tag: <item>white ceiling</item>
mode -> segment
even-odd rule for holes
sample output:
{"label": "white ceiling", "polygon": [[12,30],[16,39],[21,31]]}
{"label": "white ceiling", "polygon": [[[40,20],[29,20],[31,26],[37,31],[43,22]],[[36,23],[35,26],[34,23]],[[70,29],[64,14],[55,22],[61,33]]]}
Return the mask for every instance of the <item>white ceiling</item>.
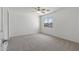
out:
{"label": "white ceiling", "polygon": [[[37,13],[32,11],[36,10],[33,8],[35,7],[9,7],[9,10],[20,13]],[[50,10],[50,12],[47,13],[49,13],[53,12],[58,9],[60,8],[58,7],[43,7],[41,8],[45,8]],[[42,13],[41,15],[43,15]]]}

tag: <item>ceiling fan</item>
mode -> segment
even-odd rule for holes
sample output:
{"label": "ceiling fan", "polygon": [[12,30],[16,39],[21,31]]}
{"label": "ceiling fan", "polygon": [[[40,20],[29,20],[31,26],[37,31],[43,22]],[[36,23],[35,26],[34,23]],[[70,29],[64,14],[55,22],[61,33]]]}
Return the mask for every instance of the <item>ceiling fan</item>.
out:
{"label": "ceiling fan", "polygon": [[46,14],[44,13],[51,11],[49,9],[41,7],[35,7],[33,12],[35,12],[39,14],[41,13]]}

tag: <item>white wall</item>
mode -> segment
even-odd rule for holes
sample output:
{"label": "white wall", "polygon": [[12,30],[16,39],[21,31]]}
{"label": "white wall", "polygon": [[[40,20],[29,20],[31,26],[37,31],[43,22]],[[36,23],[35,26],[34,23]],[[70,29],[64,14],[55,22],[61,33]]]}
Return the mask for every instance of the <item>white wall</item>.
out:
{"label": "white wall", "polygon": [[9,16],[8,9],[9,8],[5,7],[3,9],[3,35],[4,39],[8,40],[9,38],[9,32],[8,34],[9,30],[8,32],[9,28]]}
{"label": "white wall", "polygon": [[0,9],[0,32],[1,30],[1,7]]}
{"label": "white wall", "polygon": [[[79,42],[79,8],[64,8],[59,11],[58,10],[54,13],[49,14],[44,16],[41,16],[41,30],[39,30],[43,33],[44,33],[55,36],[69,40],[77,42]],[[54,20],[53,28],[44,28],[43,25],[43,18],[47,17],[51,16],[52,16]]]}
{"label": "white wall", "polygon": [[37,15],[32,13],[25,13],[25,14],[21,12],[22,13],[18,12],[17,12],[9,10],[9,33],[10,37],[22,35],[26,35],[35,33],[39,32],[39,19]]}
{"label": "white wall", "polygon": [[0,39],[5,39],[5,40],[9,39],[8,32],[8,8],[0,8]]}
{"label": "white wall", "polygon": [[0,7],[0,40],[1,40],[3,36],[2,33],[2,11],[1,13],[2,9]]}

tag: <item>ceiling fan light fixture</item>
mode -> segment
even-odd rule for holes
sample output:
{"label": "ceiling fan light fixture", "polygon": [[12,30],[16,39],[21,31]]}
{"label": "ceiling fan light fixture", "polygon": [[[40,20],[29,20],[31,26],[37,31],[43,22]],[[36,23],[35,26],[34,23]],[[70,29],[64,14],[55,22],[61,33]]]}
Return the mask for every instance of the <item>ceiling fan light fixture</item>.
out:
{"label": "ceiling fan light fixture", "polygon": [[37,7],[36,6],[35,11],[36,13],[42,15],[40,14],[45,14],[49,12],[50,10],[45,8]]}

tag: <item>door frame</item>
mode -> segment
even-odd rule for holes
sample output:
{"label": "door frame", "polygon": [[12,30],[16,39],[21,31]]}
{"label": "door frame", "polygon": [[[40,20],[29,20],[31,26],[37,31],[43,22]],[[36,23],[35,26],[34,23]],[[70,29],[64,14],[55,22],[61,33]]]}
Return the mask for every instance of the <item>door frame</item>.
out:
{"label": "door frame", "polygon": [[8,7],[3,7],[3,39],[5,40],[9,40],[10,39],[9,36],[9,11]]}

